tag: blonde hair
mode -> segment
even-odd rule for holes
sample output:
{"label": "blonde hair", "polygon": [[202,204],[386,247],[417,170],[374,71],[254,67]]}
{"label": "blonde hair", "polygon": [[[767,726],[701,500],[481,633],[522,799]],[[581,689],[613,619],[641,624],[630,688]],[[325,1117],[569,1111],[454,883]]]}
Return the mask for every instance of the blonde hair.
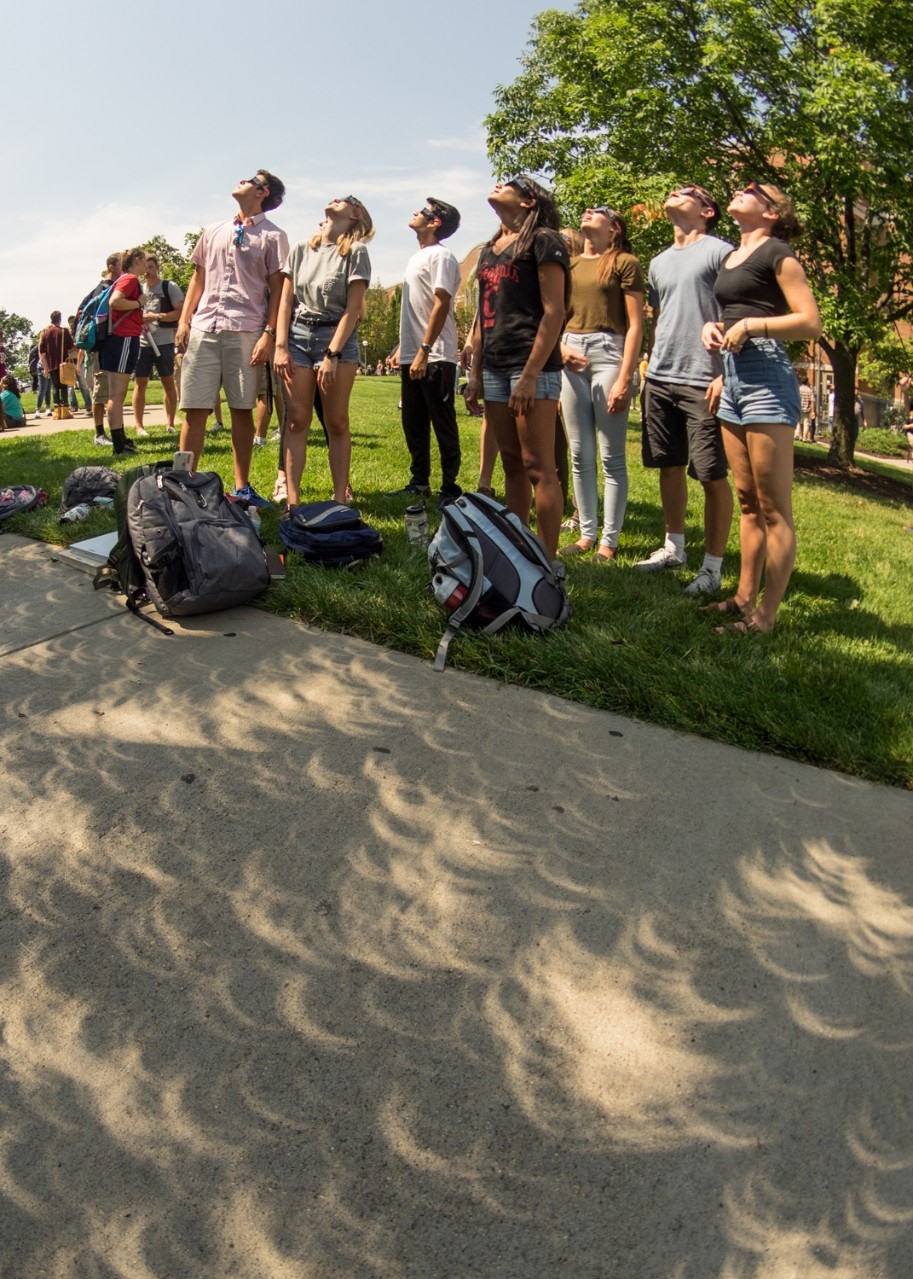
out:
{"label": "blonde hair", "polygon": [[[359,215],[352,229],[341,234],[336,241],[336,247],[341,257],[347,257],[356,242],[368,243],[374,236],[375,231],[373,222],[370,215],[364,205],[356,199],[353,204]],[[321,242],[321,232],[319,231],[307,241],[312,249],[317,248]]]}

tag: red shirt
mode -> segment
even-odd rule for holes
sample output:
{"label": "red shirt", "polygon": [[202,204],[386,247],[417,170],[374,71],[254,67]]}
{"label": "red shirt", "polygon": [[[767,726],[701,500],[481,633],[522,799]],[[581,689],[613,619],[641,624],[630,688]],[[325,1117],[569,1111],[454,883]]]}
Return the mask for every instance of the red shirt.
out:
{"label": "red shirt", "polygon": [[[142,332],[143,312],[141,308],[137,310],[120,311],[111,306],[111,319],[108,332],[120,338],[140,336]],[[114,291],[120,291],[128,300],[139,301],[142,296],[138,277],[130,272],[120,276],[115,282]]]}
{"label": "red shirt", "polygon": [[55,325],[50,325],[42,332],[39,342],[39,353],[44,359],[48,373],[57,370],[66,359],[73,346],[73,340],[68,330]]}

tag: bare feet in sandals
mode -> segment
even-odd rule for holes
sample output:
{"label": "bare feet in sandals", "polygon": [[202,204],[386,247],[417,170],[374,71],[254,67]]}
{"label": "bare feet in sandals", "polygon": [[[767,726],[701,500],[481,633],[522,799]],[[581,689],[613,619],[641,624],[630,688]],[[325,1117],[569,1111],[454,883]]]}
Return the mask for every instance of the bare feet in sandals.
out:
{"label": "bare feet in sandals", "polygon": [[740,604],[734,597],[707,604],[700,607],[700,611],[716,614],[723,614],[729,616],[741,616],[750,611],[752,606],[748,604]]}
{"label": "bare feet in sandals", "polygon": [[752,616],[720,626],[712,628],[714,634],[722,635],[729,634],[743,636],[772,633],[773,627],[766,628],[760,625],[756,616]]}

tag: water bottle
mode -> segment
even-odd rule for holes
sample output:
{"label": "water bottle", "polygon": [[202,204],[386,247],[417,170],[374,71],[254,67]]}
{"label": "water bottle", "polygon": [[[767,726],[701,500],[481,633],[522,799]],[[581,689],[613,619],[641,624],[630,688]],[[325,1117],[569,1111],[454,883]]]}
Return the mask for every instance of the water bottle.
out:
{"label": "water bottle", "polygon": [[406,508],[404,519],[407,539],[410,544],[418,547],[427,548],[430,540],[429,533],[429,527],[427,513],[423,504],[417,503]]}
{"label": "water bottle", "polygon": [[259,512],[256,507],[252,505],[247,508],[247,514],[252,523],[257,534],[259,536],[261,532],[261,520]]}
{"label": "water bottle", "polygon": [[91,509],[89,503],[81,503],[62,514],[59,521],[60,523],[77,522],[86,519]]}

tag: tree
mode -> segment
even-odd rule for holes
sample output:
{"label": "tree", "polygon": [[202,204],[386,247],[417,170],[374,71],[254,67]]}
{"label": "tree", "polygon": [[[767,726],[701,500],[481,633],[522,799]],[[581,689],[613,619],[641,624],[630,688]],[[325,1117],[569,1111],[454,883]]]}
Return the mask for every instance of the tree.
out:
{"label": "tree", "polygon": [[910,138],[913,134],[908,0],[590,0],[571,13],[546,12],[537,17],[519,78],[495,91],[496,108],[488,118],[489,153],[499,172],[523,170],[545,174],[554,181],[563,206],[576,214],[586,203],[610,201],[631,213],[636,248],[644,257],[668,243],[668,230],[657,215],[666,190],[689,179],[720,193],[753,178],[777,182],[789,190],[807,227],[796,247],[821,307],[825,333],[822,344],[834,367],[837,413],[833,461],[851,464],[855,370],[862,344],[879,341],[895,322],[913,313],[913,184],[910,173]]}
{"label": "tree", "polygon": [[[365,306],[365,318],[359,325],[358,333],[360,346],[368,364],[373,364],[379,359],[383,360],[397,347],[399,339],[399,322],[402,286],[398,285],[390,292],[378,281],[366,291]],[[363,344],[366,339],[368,344],[366,350]]]}
{"label": "tree", "polygon": [[28,380],[28,352],[33,340],[32,324],[29,320],[17,314],[0,309],[0,333],[2,333],[5,347],[5,361],[9,371],[21,381]]}

